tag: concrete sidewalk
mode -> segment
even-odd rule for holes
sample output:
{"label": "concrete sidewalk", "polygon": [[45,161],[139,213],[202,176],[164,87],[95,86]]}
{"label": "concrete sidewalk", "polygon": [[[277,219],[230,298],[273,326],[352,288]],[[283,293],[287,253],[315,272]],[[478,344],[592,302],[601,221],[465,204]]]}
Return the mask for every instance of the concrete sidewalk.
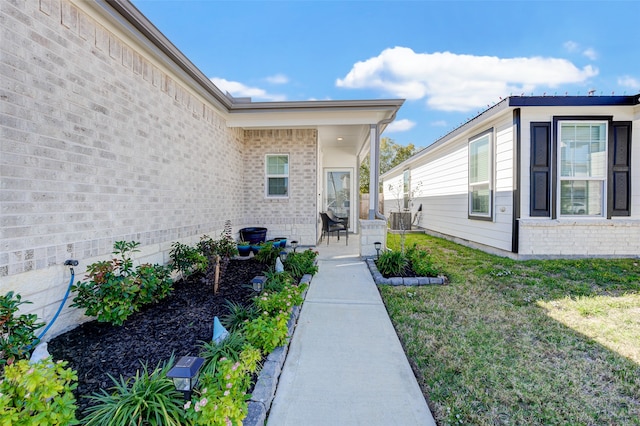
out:
{"label": "concrete sidewalk", "polygon": [[319,245],[319,273],[314,277],[302,308],[267,421],[268,426],[356,425],[436,425],[404,353],[366,264],[358,256],[358,238],[354,235],[347,248],[342,238],[338,244],[334,236],[328,248],[325,244]]}

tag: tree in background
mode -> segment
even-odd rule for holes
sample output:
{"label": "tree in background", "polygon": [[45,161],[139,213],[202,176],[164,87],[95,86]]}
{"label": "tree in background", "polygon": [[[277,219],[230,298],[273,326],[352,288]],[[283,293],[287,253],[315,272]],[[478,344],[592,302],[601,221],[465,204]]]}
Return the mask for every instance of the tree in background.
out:
{"label": "tree in background", "polygon": [[[405,146],[400,145],[390,138],[385,137],[380,140],[380,174],[383,174],[412,156],[416,151],[415,146],[412,144]],[[369,193],[370,161],[368,155],[361,164],[360,169],[360,193],[363,194]]]}

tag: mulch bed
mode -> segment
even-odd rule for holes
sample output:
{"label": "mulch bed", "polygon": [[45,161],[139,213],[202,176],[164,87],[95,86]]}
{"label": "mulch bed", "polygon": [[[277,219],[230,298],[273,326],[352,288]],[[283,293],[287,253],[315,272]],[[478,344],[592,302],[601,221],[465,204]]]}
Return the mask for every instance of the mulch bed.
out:
{"label": "mulch bed", "polygon": [[197,356],[201,342],[212,340],[214,316],[221,317],[228,313],[226,300],[247,305],[253,295],[249,282],[254,276],[263,274],[264,265],[252,260],[232,260],[225,266],[220,278],[218,294],[213,295],[213,281],[205,275],[198,275],[176,282],[172,294],[158,303],[144,307],[138,312],[129,317],[121,327],[95,321],[87,322],[49,342],[48,350],[55,360],[66,360],[78,375],[78,386],[75,392],[79,413],[85,410],[92,401],[82,396],[113,387],[114,383],[108,376],[132,378],[141,367],[141,361],[146,362],[150,371],[163,362],[168,361],[172,354],[177,358],[187,355]]}

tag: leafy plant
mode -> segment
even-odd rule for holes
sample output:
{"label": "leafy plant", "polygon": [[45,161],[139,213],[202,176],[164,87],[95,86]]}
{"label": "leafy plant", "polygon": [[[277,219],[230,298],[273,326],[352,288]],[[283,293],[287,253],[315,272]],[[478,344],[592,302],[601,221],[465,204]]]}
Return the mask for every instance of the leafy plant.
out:
{"label": "leafy plant", "polygon": [[419,249],[415,244],[406,251],[406,255],[411,265],[411,269],[419,276],[426,276],[433,277],[438,276],[439,272],[438,268],[433,263],[429,254],[426,250]]}
{"label": "leafy plant", "polygon": [[171,267],[161,265],[143,264],[138,267],[136,271],[136,282],[140,289],[137,300],[138,304],[142,305],[159,301],[169,295],[173,288],[173,281],[171,278]]}
{"label": "leafy plant", "polygon": [[285,271],[289,271],[296,281],[306,274],[315,275],[318,270],[316,259],[318,255],[318,252],[311,249],[308,249],[300,252],[289,253],[283,264]]}
{"label": "leafy plant", "polygon": [[289,284],[284,286],[282,290],[278,292],[272,292],[264,291],[263,293],[256,297],[255,302],[256,306],[259,311],[266,312],[270,314],[275,315],[283,313],[287,314],[291,312],[293,306],[302,304],[303,300],[301,295],[305,287],[304,285],[298,286]]}
{"label": "leafy plant", "polygon": [[18,426],[43,425],[69,425],[78,424],[75,415],[76,408],[74,396],[72,392],[76,387],[77,376],[74,370],[66,368],[67,362],[62,360],[54,363],[50,357],[31,364],[28,360],[20,360],[4,368],[4,378],[0,383],[0,424]]}
{"label": "leafy plant", "polygon": [[153,302],[163,298],[171,291],[172,282],[169,269],[159,265],[143,264],[134,269],[130,254],[137,251],[138,242],[131,242],[119,241],[114,244],[114,255],[120,256],[109,261],[100,261],[92,264],[87,267],[86,281],[80,281],[71,288],[78,293],[73,300],[72,306],[85,308],[87,315],[96,316],[98,321],[120,325],[143,304]]}
{"label": "leafy plant", "polygon": [[270,316],[269,312],[265,311],[256,318],[244,324],[243,331],[249,343],[260,350],[264,353],[270,353],[277,347],[286,343],[288,336],[288,329],[287,327],[288,315],[284,313],[280,313],[275,316]]}
{"label": "leafy plant", "polygon": [[266,265],[273,266],[280,254],[281,250],[280,246],[272,243],[274,242],[266,242],[261,244],[260,248],[258,252],[255,256],[256,260]]}
{"label": "leafy plant", "polygon": [[264,286],[264,290],[271,292],[279,292],[283,290],[287,285],[291,285],[295,282],[292,274],[286,271],[278,273],[273,270],[265,272],[266,281]]}
{"label": "leafy plant", "polygon": [[378,269],[383,276],[404,276],[406,267],[408,266],[408,261],[404,253],[400,251],[386,251],[380,255],[380,256],[376,262]]}
{"label": "leafy plant", "polygon": [[171,263],[174,269],[179,271],[183,277],[187,277],[197,272],[205,272],[209,263],[207,258],[199,249],[179,242],[176,242],[172,244],[170,252]]}
{"label": "leafy plant", "polygon": [[229,310],[229,313],[221,318],[222,324],[230,331],[238,330],[242,325],[244,323],[258,316],[257,310],[252,306],[244,306],[239,303],[228,301],[226,303]]}
{"label": "leafy plant", "polygon": [[45,324],[37,322],[37,315],[33,314],[28,314],[16,315],[19,309],[20,305],[31,303],[27,301],[22,301],[20,295],[10,291],[4,296],[0,297],[0,372],[3,365],[12,363],[16,359],[28,358],[30,349],[33,345],[39,343],[34,331]]}
{"label": "leafy plant", "polygon": [[142,363],[142,372],[137,371],[135,377],[125,380],[121,375],[119,380],[111,377],[115,385],[109,394],[105,389],[88,397],[97,403],[86,410],[87,415],[83,421],[86,426],[102,425],[119,426],[138,425],[171,426],[177,426],[182,424],[183,414],[183,394],[175,389],[173,381],[165,376],[173,364],[173,355],[168,362],[158,367],[150,373],[146,364]]}
{"label": "leafy plant", "polygon": [[222,358],[226,358],[235,361],[239,360],[240,355],[247,343],[245,337],[238,331],[233,331],[222,341],[219,344],[213,341],[205,342],[201,345],[200,355],[199,356],[205,359],[202,369],[200,374],[212,374],[215,372],[217,361]]}
{"label": "leafy plant", "polygon": [[251,382],[251,375],[258,369],[258,363],[261,358],[260,351],[250,346],[245,346],[237,361],[223,357],[219,359],[216,371],[212,374],[200,374],[200,389],[184,406],[186,419],[196,425],[212,425],[217,426],[240,425],[248,413],[247,392]]}

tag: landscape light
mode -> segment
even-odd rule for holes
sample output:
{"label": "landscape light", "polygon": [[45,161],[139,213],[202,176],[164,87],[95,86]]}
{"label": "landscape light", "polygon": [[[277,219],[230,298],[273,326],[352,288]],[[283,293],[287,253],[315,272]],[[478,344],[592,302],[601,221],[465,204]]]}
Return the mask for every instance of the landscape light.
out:
{"label": "landscape light", "polygon": [[185,400],[191,400],[191,394],[198,381],[198,373],[201,367],[204,362],[204,358],[188,356],[183,356],[178,361],[167,373],[167,377],[172,378],[176,390],[180,391],[183,393]]}
{"label": "landscape light", "polygon": [[376,257],[378,260],[382,244],[381,242],[374,242],[374,246],[376,250],[377,254],[377,257]]}

